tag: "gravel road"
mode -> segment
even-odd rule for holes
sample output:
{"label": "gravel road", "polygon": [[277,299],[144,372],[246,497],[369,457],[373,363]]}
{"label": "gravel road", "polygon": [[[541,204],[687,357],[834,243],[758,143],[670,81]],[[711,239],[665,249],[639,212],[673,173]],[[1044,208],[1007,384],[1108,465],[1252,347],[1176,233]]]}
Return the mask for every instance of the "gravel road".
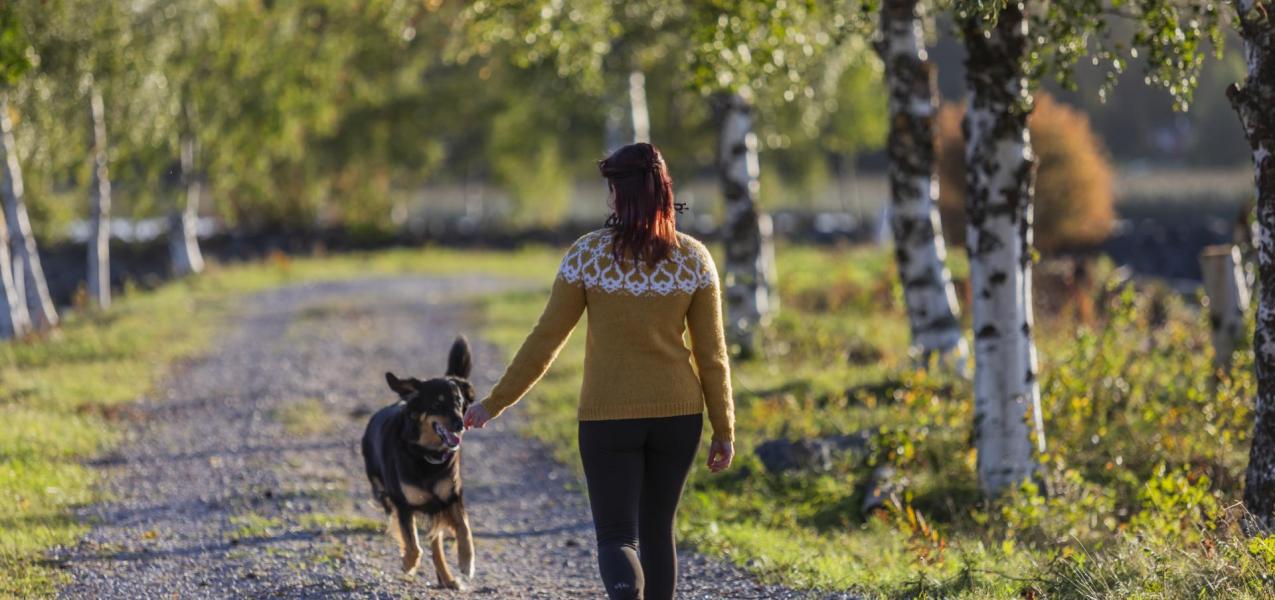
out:
{"label": "gravel road", "polygon": [[[64,598],[279,598],[340,597],[375,598],[600,598],[588,504],[572,471],[554,461],[544,447],[515,433],[519,409],[465,438],[463,472],[478,554],[477,575],[464,592],[437,590],[427,556],[414,578],[399,574],[396,545],[384,531],[383,515],[370,502],[357,444],[368,414],[394,399],[384,384],[383,372],[424,377],[442,373],[451,339],[458,333],[468,334],[475,349],[475,381],[482,394],[503,369],[503,356],[475,335],[480,326],[465,300],[511,287],[511,282],[483,277],[452,278],[374,278],[284,288],[254,296],[206,356],[175,367],[157,391],[134,410],[128,439],[117,451],[93,463],[104,474],[109,501],[81,510],[93,529],[77,546],[56,551],[52,558],[70,572],[72,582],[61,591]],[[809,595],[756,583],[738,569],[683,551],[679,598],[805,598]],[[454,546],[448,544],[449,559],[455,564]]]}

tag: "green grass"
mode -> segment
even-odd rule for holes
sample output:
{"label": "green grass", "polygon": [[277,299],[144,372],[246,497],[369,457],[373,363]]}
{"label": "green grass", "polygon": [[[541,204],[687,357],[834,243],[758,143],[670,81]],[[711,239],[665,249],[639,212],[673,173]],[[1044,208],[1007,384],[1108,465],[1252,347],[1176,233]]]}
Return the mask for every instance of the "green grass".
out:
{"label": "green grass", "polygon": [[[47,548],[75,543],[88,527],[72,518],[74,507],[99,499],[95,489],[96,473],[82,462],[118,443],[121,423],[132,417],[127,405],[146,394],[172,363],[202,352],[234,311],[237,299],[248,293],[286,284],[364,276],[422,273],[443,275],[479,272],[517,277],[557,261],[557,250],[530,249],[516,253],[473,252],[427,249],[296,259],[278,257],[259,263],[221,267],[212,264],[208,272],[196,278],[168,283],[152,291],[129,290],[119,298],[107,313],[71,312],[60,330],[46,338],[0,344],[0,597],[50,597],[64,575],[43,560]],[[279,415],[288,427],[309,428],[319,425],[312,406],[303,402]]]}
{"label": "green grass", "polygon": [[[890,256],[874,249],[785,247],[780,252],[782,312],[764,332],[766,358],[736,365],[738,463],[728,473],[712,477],[697,467],[688,486],[679,524],[681,540],[775,580],[806,587],[849,589],[886,597],[1220,597],[1255,598],[1275,595],[1275,539],[1240,535],[1237,508],[1251,419],[1251,359],[1241,354],[1232,373],[1213,374],[1204,320],[1190,303],[1154,286],[1126,292],[1093,289],[1100,318],[1088,324],[1074,322],[1068,312],[1038,315],[1049,453],[1041,457],[1048,495],[1028,486],[994,502],[981,499],[975,483],[974,455],[968,448],[971,392],[966,380],[913,369],[906,352],[908,334]],[[513,254],[429,249],[298,259],[212,269],[204,276],[126,295],[106,314],[72,314],[60,332],[47,339],[0,345],[0,596],[50,596],[63,575],[42,561],[47,547],[75,543],[86,527],[69,516],[75,506],[96,500],[93,472],[81,463],[116,443],[131,402],[144,395],[173,363],[203,351],[244,294],[290,283],[405,273],[457,274],[483,272],[550,282],[560,251],[539,248]],[[574,419],[585,337],[579,332],[526,402],[526,432],[549,442],[559,459],[578,468]],[[869,461],[842,461],[827,473],[767,474],[751,451],[764,439],[866,431],[873,437]],[[483,301],[487,338],[512,352],[528,332],[546,301],[544,292],[516,292]],[[892,511],[877,516],[861,515],[859,482],[879,462],[895,464],[908,489]],[[245,535],[280,529],[380,531],[382,523],[333,514],[291,524],[241,516]],[[272,416],[289,428],[323,427],[315,401],[302,399]],[[349,306],[316,306],[299,320],[346,316]],[[952,269],[962,279],[966,267],[955,259]]]}
{"label": "green grass", "polygon": [[[863,248],[821,249],[789,247],[779,249],[782,312],[764,332],[765,359],[734,365],[737,409],[737,464],[730,472],[714,476],[695,468],[680,512],[679,535],[684,542],[743,566],[768,579],[803,587],[858,590],[871,596],[1001,598],[1024,595],[1068,598],[1275,597],[1275,538],[1246,538],[1240,531],[1239,501],[1254,390],[1249,359],[1241,355],[1231,373],[1213,373],[1207,324],[1192,303],[1156,286],[1088,290],[1100,313],[1093,323],[1079,323],[1070,308],[1037,316],[1043,375],[1042,388],[1049,452],[1040,457],[1049,494],[1029,485],[992,502],[982,497],[976,484],[975,455],[969,448],[972,395],[968,380],[915,369],[906,353],[908,336],[899,287],[888,252]],[[562,461],[579,468],[575,436],[575,413],[585,336],[577,332],[545,379],[525,398],[528,433],[548,442]],[[871,451],[867,461],[844,460],[827,473],[768,474],[752,452],[765,439],[858,432],[870,431]],[[485,304],[488,338],[512,353],[538,317],[545,294],[524,292],[491,298]],[[893,463],[907,490],[886,514],[861,515],[861,485],[875,464]],[[957,257],[951,265],[957,279],[965,278],[966,266]],[[539,273],[549,282],[552,264]]]}
{"label": "green grass", "polygon": [[317,435],[334,429],[338,424],[328,408],[319,400],[312,398],[305,398],[292,401],[273,412],[272,417],[283,426],[285,432],[291,435],[302,436]]}

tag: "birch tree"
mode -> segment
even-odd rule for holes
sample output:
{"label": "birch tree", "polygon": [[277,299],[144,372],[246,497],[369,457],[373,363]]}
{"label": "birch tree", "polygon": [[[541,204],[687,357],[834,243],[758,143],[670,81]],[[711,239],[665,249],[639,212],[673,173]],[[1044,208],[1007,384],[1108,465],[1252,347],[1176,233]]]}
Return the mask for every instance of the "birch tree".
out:
{"label": "birch tree", "polygon": [[758,351],[755,337],[757,330],[771,315],[770,299],[775,279],[772,261],[767,261],[767,256],[774,256],[772,236],[763,227],[757,204],[760,170],[753,121],[753,108],[740,92],[719,94],[714,100],[720,130],[716,167],[725,202],[722,239],[725,250],[724,283],[727,312],[727,339],[741,358],[749,358]]}
{"label": "birch tree", "polygon": [[0,92],[0,169],[3,175],[3,181],[0,185],[0,196],[3,200],[5,216],[8,223],[12,246],[22,265],[21,273],[15,271],[14,277],[24,277],[27,304],[32,313],[33,324],[40,327],[50,328],[58,326],[58,314],[49,293],[36,242],[26,207],[21,168],[17,155],[7,92]]}
{"label": "birch tree", "polygon": [[25,300],[14,279],[14,262],[10,252],[10,242],[7,224],[2,211],[0,214],[0,339],[9,339],[25,336],[30,332],[31,326],[29,314],[26,309]]}
{"label": "birch tree", "polygon": [[1045,442],[1033,331],[1031,284],[1031,207],[1035,162],[1027,127],[1032,99],[1027,77],[1028,25],[1023,4],[1012,1],[1001,10],[993,25],[976,16],[964,19],[961,25],[968,55],[966,61],[969,104],[963,124],[966,140],[966,204],[976,370],[974,377],[974,434],[980,487],[991,495],[1032,477],[1036,467],[1033,451],[1044,452]]}
{"label": "birch tree", "polygon": [[[975,403],[974,430],[980,486],[992,495],[1035,474],[1033,452],[1045,449],[1031,311],[1032,203],[1035,160],[1026,123],[1032,109],[1034,84],[1049,76],[1065,87],[1074,88],[1073,67],[1082,57],[1105,69],[1106,78],[1098,93],[1105,98],[1126,68],[1128,57],[1142,55],[1146,60],[1146,82],[1168,91],[1180,111],[1188,107],[1203,59],[1200,48],[1206,39],[1220,44],[1215,5],[1191,0],[1123,4],[1113,7],[1084,0],[1049,0],[1033,3],[960,0],[953,5],[967,52],[968,107],[962,126],[965,135],[967,242],[970,261],[975,358]],[[1128,26],[1117,36],[1111,25],[1115,19]]]}
{"label": "birch tree", "polygon": [[965,372],[968,348],[960,326],[958,305],[950,274],[945,263],[946,251],[937,204],[937,181],[933,123],[937,112],[937,74],[926,53],[922,24],[924,9],[919,0],[885,0],[882,5],[877,50],[885,67],[885,77],[889,95],[890,132],[888,139],[891,229],[894,242],[896,263],[903,289],[912,341],[911,354],[922,364],[928,364],[932,356],[950,355],[958,372]]}
{"label": "birch tree", "polygon": [[1258,305],[1254,342],[1257,391],[1254,428],[1245,484],[1244,503],[1258,529],[1269,532],[1275,530],[1275,5],[1269,0],[1237,0],[1234,4],[1237,14],[1237,22],[1247,64],[1247,76],[1243,82],[1232,85],[1226,92],[1239,117],[1252,152],[1258,223],[1257,249],[1259,268]]}
{"label": "birch tree", "polygon": [[645,76],[640,69],[631,69],[622,79],[623,86],[612,86],[616,88],[609,94],[613,99],[606,112],[605,121],[605,142],[607,154],[627,144],[651,141],[649,112],[647,102]]}
{"label": "birch tree", "polygon": [[[31,328],[30,317],[26,307],[25,292],[20,289],[14,273],[22,277],[21,269],[15,272],[11,247],[10,230],[5,210],[0,210],[0,339],[8,339],[27,335]],[[16,12],[11,4],[0,4],[0,85],[11,85],[31,67],[26,52],[27,44]]]}
{"label": "birch tree", "polygon": [[170,211],[168,237],[172,273],[178,277],[202,272],[204,264],[197,237],[198,212],[202,185],[196,170],[197,144],[192,134],[185,134],[180,143],[180,181],[182,202],[176,202]]}
{"label": "birch tree", "polygon": [[89,225],[90,235],[87,241],[87,283],[88,293],[98,308],[104,310],[110,307],[111,301],[110,275],[111,191],[105,109],[101,91],[95,83],[91,83],[89,95],[89,122],[91,130],[92,166],[89,206]]}
{"label": "birch tree", "polygon": [[[759,103],[772,110],[784,104],[811,100],[824,81],[836,78],[848,63],[836,57],[850,31],[851,21],[844,17],[841,6],[826,6],[817,2],[722,3],[705,1],[691,3],[688,28],[692,40],[688,60],[696,87],[713,102],[719,133],[717,169],[725,201],[722,240],[725,248],[724,281],[728,340],[738,357],[747,358],[760,352],[756,338],[759,329],[778,309],[772,226],[758,206],[759,146],[755,121]],[[815,111],[818,103],[802,102]]]}

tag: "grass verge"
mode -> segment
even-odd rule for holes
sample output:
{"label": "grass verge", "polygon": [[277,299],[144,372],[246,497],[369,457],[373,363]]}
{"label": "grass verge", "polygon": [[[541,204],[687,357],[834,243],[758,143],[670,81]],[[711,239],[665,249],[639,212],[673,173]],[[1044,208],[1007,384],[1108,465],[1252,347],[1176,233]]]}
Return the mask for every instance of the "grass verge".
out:
{"label": "grass verge", "polygon": [[[1275,537],[1245,537],[1238,508],[1254,392],[1250,353],[1240,353],[1231,372],[1214,372],[1206,322],[1195,303],[1157,286],[1099,286],[1078,292],[1098,307],[1095,318],[1067,303],[1038,310],[1037,341],[1042,357],[1042,397],[1049,451],[1039,457],[1047,490],[1031,484],[995,500],[984,499],[977,488],[976,455],[969,447],[973,393],[966,379],[915,369],[907,355],[908,335],[899,286],[888,252],[867,248],[818,249],[791,247],[779,251],[783,311],[765,331],[766,358],[734,366],[737,412],[737,465],[717,477],[695,467],[680,511],[679,538],[698,549],[739,564],[767,579],[801,587],[859,591],[872,597],[1042,598],[1275,597]],[[529,434],[547,442],[564,463],[578,467],[575,413],[585,337],[577,331],[546,377],[525,400]],[[866,457],[846,456],[821,472],[768,473],[752,449],[770,438],[801,438],[864,432],[871,438]],[[511,355],[538,317],[546,295],[523,292],[490,298],[485,304],[487,337]],[[894,466],[902,489],[884,512],[862,513],[863,483],[877,464]],[[1064,294],[1046,292],[1042,301],[1057,305]],[[965,265],[953,256],[956,279],[964,279]],[[550,264],[540,274],[547,283],[553,272]]]}

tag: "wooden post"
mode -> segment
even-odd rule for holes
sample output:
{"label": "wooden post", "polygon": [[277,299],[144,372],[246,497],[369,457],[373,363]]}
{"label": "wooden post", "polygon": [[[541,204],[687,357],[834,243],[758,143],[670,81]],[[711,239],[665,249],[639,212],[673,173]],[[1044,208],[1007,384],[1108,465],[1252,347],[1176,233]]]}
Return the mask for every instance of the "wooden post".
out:
{"label": "wooden post", "polygon": [[1199,258],[1203,277],[1203,284],[1208,300],[1208,310],[1214,350],[1214,368],[1225,368],[1229,367],[1234,350],[1245,335],[1244,317],[1249,301],[1249,293],[1245,281],[1239,249],[1233,245],[1207,246],[1201,253]]}

